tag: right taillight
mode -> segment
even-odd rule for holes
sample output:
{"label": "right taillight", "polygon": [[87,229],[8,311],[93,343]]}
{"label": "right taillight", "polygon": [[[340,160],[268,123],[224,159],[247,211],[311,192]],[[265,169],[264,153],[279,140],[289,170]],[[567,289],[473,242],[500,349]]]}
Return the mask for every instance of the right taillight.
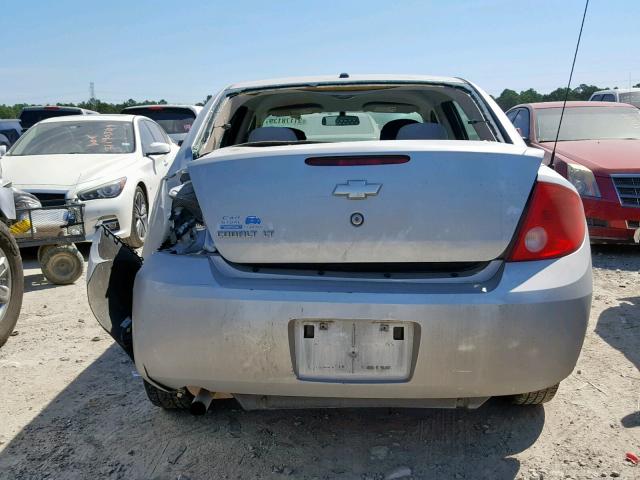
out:
{"label": "right taillight", "polygon": [[540,260],[560,257],[576,251],[581,245],[584,239],[585,231],[585,219],[581,198],[572,190],[556,183],[537,182],[535,186],[523,220],[517,233],[516,242],[507,261],[523,261]]}

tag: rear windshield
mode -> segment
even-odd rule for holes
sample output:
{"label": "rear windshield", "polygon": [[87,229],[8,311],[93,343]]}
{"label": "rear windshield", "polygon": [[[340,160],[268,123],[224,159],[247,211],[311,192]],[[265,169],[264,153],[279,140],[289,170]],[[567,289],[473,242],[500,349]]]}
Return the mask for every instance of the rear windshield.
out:
{"label": "rear windshield", "polygon": [[464,140],[503,141],[496,124],[484,115],[488,107],[478,104],[478,100],[466,88],[435,84],[380,84],[374,85],[330,85],[283,88],[237,94],[227,99],[219,109],[217,116],[208,118],[192,148],[197,158],[215,149],[236,145],[265,146],[303,142],[339,142],[405,140]]}
{"label": "rear windshield", "polygon": [[294,128],[303,132],[306,140],[324,142],[371,140],[379,140],[381,128],[388,122],[398,119],[409,119],[419,122],[424,121],[419,113],[401,114],[381,114],[348,111],[346,112],[331,112],[317,113],[295,116],[268,116],[261,122],[260,127],[285,127]]}
{"label": "rear windshield", "polygon": [[[559,136],[559,141],[595,140],[614,139],[640,139],[640,110],[630,107],[619,106],[621,107],[572,107],[566,109],[563,117],[561,129]],[[555,141],[562,108],[545,108],[536,110],[536,118],[537,124],[536,128],[538,141],[542,142]]]}
{"label": "rear windshield", "polygon": [[85,121],[81,122],[65,121],[64,122],[46,123],[39,124],[28,130],[16,143],[8,153],[13,156],[34,155],[69,154],[120,154],[133,152],[135,146],[132,122],[118,121]]}
{"label": "rear windshield", "polygon": [[189,109],[183,108],[165,108],[161,107],[157,108],[139,107],[141,108],[132,108],[124,110],[123,113],[135,115],[140,115],[145,116],[153,120],[161,126],[169,134],[185,134],[189,132],[196,117],[195,113]]}
{"label": "rear windshield", "polygon": [[621,103],[628,103],[640,108],[640,91],[638,92],[633,92],[619,93],[619,98]]}
{"label": "rear windshield", "polygon": [[27,129],[34,125],[40,121],[49,118],[64,116],[76,115],[81,114],[81,110],[57,109],[37,109],[23,110],[20,115],[21,124],[23,129]]}

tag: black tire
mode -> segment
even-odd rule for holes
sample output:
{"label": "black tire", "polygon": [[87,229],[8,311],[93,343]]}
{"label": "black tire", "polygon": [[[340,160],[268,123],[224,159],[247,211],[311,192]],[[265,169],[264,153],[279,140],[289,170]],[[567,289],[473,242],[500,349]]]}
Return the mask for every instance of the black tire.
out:
{"label": "black tire", "polygon": [[149,400],[154,406],[169,410],[189,410],[194,397],[186,389],[174,392],[166,392],[157,388],[145,380],[143,379],[145,391]]}
{"label": "black tire", "polygon": [[10,276],[10,291],[8,303],[4,312],[0,317],[0,346],[4,345],[7,340],[13,331],[19,316],[23,298],[24,286],[23,271],[22,262],[19,249],[13,237],[5,224],[0,223],[0,248],[4,254],[9,266]]}
{"label": "black tire", "polygon": [[42,258],[45,252],[49,249],[55,246],[56,245],[43,245],[38,247],[37,254],[37,260],[39,264],[42,264]]}
{"label": "black tire", "polygon": [[134,248],[139,248],[143,246],[148,229],[148,200],[144,189],[138,184],[134,193],[132,210],[131,235],[124,241],[130,246]]}
{"label": "black tire", "polygon": [[559,384],[540,390],[516,395],[511,398],[512,403],[518,405],[538,405],[549,402],[553,399],[559,388]]}
{"label": "black tire", "polygon": [[45,250],[42,255],[40,263],[43,275],[52,283],[59,285],[65,285],[74,283],[82,274],[84,270],[84,259],[82,255],[74,244],[56,245]]}

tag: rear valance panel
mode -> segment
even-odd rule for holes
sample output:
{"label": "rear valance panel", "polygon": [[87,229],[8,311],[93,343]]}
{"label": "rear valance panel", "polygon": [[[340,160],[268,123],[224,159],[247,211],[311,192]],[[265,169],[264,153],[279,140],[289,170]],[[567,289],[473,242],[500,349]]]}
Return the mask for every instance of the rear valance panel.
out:
{"label": "rear valance panel", "polygon": [[[524,148],[499,143],[458,141],[433,142],[389,141],[271,147],[233,147],[219,150],[192,163],[189,170],[207,225],[222,256],[230,261],[240,263],[447,262],[469,262],[488,261],[499,257],[510,243],[541,164],[538,156],[524,155]],[[313,167],[304,162],[309,158],[343,155],[350,157],[376,155],[407,155],[411,161],[397,164]]]}

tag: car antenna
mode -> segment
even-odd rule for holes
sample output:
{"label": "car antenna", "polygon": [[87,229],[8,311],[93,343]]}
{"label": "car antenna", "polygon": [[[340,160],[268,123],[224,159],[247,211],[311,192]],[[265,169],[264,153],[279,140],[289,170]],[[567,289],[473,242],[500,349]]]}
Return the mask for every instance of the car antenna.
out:
{"label": "car antenna", "polygon": [[569,78],[568,84],[566,89],[558,127],[549,164],[548,166],[552,168],[554,163],[557,144],[559,140],[559,136],[563,118],[570,89],[573,74],[580,43],[585,20],[589,4],[589,0],[586,0],[585,6],[583,14],[582,21],[574,54],[574,56]]}

